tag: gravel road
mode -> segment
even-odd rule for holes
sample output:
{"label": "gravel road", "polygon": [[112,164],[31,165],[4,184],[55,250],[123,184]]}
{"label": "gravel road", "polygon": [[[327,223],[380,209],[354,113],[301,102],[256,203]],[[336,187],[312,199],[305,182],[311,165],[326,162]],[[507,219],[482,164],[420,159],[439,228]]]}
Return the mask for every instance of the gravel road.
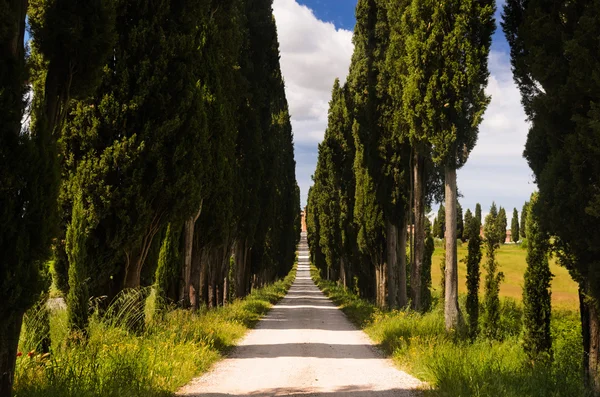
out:
{"label": "gravel road", "polygon": [[415,389],[422,385],[419,380],[395,368],[390,360],[383,358],[366,335],[349,322],[343,313],[328,299],[323,295],[310,278],[306,240],[303,234],[299,252],[299,261],[297,277],[287,296],[278,304],[246,336],[228,357],[220,362],[208,373],[179,390],[179,396],[321,396],[372,397],[395,396],[416,396]]}

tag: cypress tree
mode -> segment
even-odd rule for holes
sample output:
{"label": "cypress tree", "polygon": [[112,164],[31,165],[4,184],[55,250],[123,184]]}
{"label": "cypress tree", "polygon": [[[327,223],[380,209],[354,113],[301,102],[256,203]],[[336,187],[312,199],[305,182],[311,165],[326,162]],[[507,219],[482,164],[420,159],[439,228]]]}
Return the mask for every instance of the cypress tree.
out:
{"label": "cypress tree", "polygon": [[405,107],[411,127],[423,134],[434,149],[432,153],[433,161],[445,168],[446,236],[446,282],[445,317],[447,330],[461,328],[461,315],[458,305],[458,284],[456,240],[456,209],[457,203],[456,170],[464,165],[477,140],[478,128],[489,100],[484,91],[488,78],[487,60],[495,25],[493,15],[495,10],[494,1],[451,1],[441,4],[435,1],[414,0],[408,10],[405,20],[413,32],[407,40],[407,85],[404,89],[405,97]]}
{"label": "cypress tree", "polygon": [[521,214],[520,227],[520,236],[524,238],[526,238],[527,237],[526,232],[526,223],[528,214],[529,202],[525,202],[522,208]]}
{"label": "cypress tree", "polygon": [[513,242],[517,243],[520,239],[520,232],[519,223],[518,212],[516,208],[514,208],[513,211],[513,215],[511,223],[511,237]]}
{"label": "cypress tree", "polygon": [[63,187],[64,206],[69,207],[80,191],[89,206],[90,220],[87,247],[91,293],[113,296],[122,288],[135,288],[140,286],[142,268],[154,237],[162,227],[175,218],[185,218],[196,211],[201,198],[207,135],[202,82],[202,45],[205,38],[201,16],[206,12],[205,4],[169,2],[149,4],[137,1],[117,4],[117,39],[103,72],[102,81],[91,99],[78,101],[62,136],[64,155],[63,174],[68,176]]}
{"label": "cypress tree", "polygon": [[155,286],[156,304],[159,309],[164,309],[171,303],[175,302],[177,297],[176,290],[178,278],[181,266],[181,260],[179,250],[181,228],[174,224],[168,224],[166,232],[161,244],[155,278]]}
{"label": "cypress tree", "polygon": [[75,198],[72,211],[72,220],[68,227],[66,235],[66,248],[69,260],[69,292],[67,296],[67,316],[68,326],[70,330],[74,335],[75,340],[86,337],[87,333],[89,307],[89,298],[90,298],[87,280],[89,276],[87,270],[88,255],[86,245],[89,221],[85,210],[83,198],[80,195]]}
{"label": "cypress tree", "polygon": [[552,359],[552,340],[550,327],[551,323],[551,280],[553,276],[550,271],[548,258],[550,249],[550,240],[548,235],[541,229],[537,212],[538,202],[535,192],[531,198],[527,221],[527,229],[529,233],[527,249],[527,269],[524,276],[523,297],[524,310],[523,319],[524,329],[523,346],[531,361]]}
{"label": "cypress tree", "polygon": [[498,211],[494,202],[490,209],[490,213],[486,216],[484,228],[486,255],[487,259],[485,264],[486,274],[484,282],[484,305],[483,328],[486,336],[493,339],[499,337],[500,308],[499,291],[500,284],[504,278],[504,274],[498,271],[498,263],[496,259],[496,253],[500,245],[499,240],[504,233],[498,220]]}
{"label": "cypress tree", "polygon": [[482,215],[481,206],[478,202],[476,205],[475,212],[475,216],[474,216],[477,220],[480,226],[483,224],[482,221]]}
{"label": "cypress tree", "polygon": [[[600,164],[600,154],[597,143],[598,127],[600,118],[599,103],[600,82],[593,77],[599,68],[600,62],[597,56],[600,37],[600,2],[592,0],[574,4],[554,0],[549,2],[534,0],[521,1],[511,0],[505,4],[503,26],[510,48],[514,79],[521,91],[523,105],[531,126],[528,135],[524,154],[533,172],[539,191],[539,221],[544,230],[554,236],[561,263],[569,269],[572,276],[579,283],[586,380],[594,393],[600,394],[600,319],[600,222],[600,196],[598,192]],[[530,230],[525,230],[528,240]]]}
{"label": "cypress tree", "polygon": [[[498,223],[498,243],[500,244],[504,244],[506,240],[507,218],[506,212],[504,208],[500,207],[496,220]],[[504,231],[504,233],[501,232]]]}
{"label": "cypress tree", "polygon": [[[473,235],[475,228],[471,225],[471,221],[474,219],[470,209],[467,209],[464,215],[464,223],[463,221],[464,228],[463,237],[463,241],[469,240],[474,234]],[[475,235],[479,235],[479,230],[477,230]]]}
{"label": "cypress tree", "polygon": [[443,239],[445,238],[445,233],[446,223],[445,219],[446,215],[446,211],[444,205],[442,204],[441,203],[438,211],[437,224],[437,232],[436,237]]}
{"label": "cypress tree", "polygon": [[482,257],[482,253],[481,249],[482,241],[479,232],[479,224],[476,218],[470,218],[466,224],[469,236],[468,247],[468,254],[466,259],[467,273],[466,281],[467,287],[467,297],[466,308],[468,317],[469,333],[472,339],[476,337],[479,329],[479,296],[480,274],[480,264]]}
{"label": "cypress tree", "polygon": [[[0,235],[0,248],[4,258],[0,262],[0,299],[3,303],[0,314],[0,396],[11,396],[17,347],[23,314],[46,286],[41,273],[48,254],[56,223],[56,200],[58,192],[58,179],[55,138],[70,103],[69,98],[85,97],[93,87],[101,64],[96,60],[104,58],[111,38],[112,22],[108,4],[99,1],[83,2],[74,1],[54,2],[31,1],[29,11],[27,1],[13,0],[1,0],[0,8],[0,167],[3,171],[0,175],[0,222],[3,226]],[[31,76],[26,74],[24,41],[26,14],[28,10],[33,40],[30,62]],[[26,102],[23,97],[28,89],[27,79],[34,87],[31,124],[21,126],[21,120]]]}
{"label": "cypress tree", "polygon": [[356,184],[354,217],[358,227],[357,243],[362,253],[369,258],[370,265],[375,270],[376,302],[379,306],[404,306],[407,302],[406,284],[405,241],[407,202],[408,156],[393,125],[392,100],[388,91],[390,69],[386,65],[389,42],[389,28],[387,2],[383,0],[359,0],[356,10],[357,22],[353,38],[355,48],[348,78],[348,85],[353,106],[354,121],[352,127],[356,150],[354,169]]}

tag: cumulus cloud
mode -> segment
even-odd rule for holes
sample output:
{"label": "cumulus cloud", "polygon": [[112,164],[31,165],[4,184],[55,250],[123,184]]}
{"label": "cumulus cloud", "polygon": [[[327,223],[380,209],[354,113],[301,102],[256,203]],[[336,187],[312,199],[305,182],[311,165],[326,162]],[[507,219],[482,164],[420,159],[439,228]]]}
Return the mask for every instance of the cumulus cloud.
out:
{"label": "cumulus cloud", "polygon": [[280,46],[282,72],[285,80],[287,99],[289,103],[296,148],[297,176],[301,191],[303,204],[305,203],[309,187],[312,183],[310,179],[316,165],[317,144],[322,140],[327,124],[327,114],[331,92],[335,78],[339,78],[342,82],[346,79],[353,50],[351,31],[336,28],[334,24],[318,20],[312,10],[292,0],[275,0],[273,6]]}
{"label": "cumulus cloud", "polygon": [[[294,0],[275,0],[273,7],[279,35],[282,71],[286,85],[286,93],[290,108],[296,150],[297,176],[301,191],[302,201],[304,205],[317,161],[317,145],[322,140],[327,124],[327,112],[334,78],[346,79],[353,50],[351,31],[336,28],[334,24],[319,20],[310,9]],[[478,201],[486,211],[493,201],[507,208],[520,207],[535,188],[529,167],[522,157],[528,126],[520,101],[520,94],[513,81],[506,44],[500,31],[496,33],[489,63],[491,74],[487,90],[492,99],[480,128],[479,140],[466,166],[458,172],[458,181],[463,207],[473,209]],[[501,0],[496,17],[499,21],[503,2]]]}

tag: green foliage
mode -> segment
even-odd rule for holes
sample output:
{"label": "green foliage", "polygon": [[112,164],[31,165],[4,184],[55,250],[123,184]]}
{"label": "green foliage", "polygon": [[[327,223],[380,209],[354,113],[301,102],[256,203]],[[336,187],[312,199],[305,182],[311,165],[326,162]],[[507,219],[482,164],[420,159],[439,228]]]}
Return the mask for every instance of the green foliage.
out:
{"label": "green foliage", "polygon": [[514,208],[513,211],[513,216],[511,222],[511,238],[513,242],[517,243],[520,239],[520,228],[519,223],[518,212],[516,208]]}
{"label": "green foliage", "polygon": [[478,220],[479,225],[483,225],[482,220],[482,215],[481,206],[478,202],[476,205],[474,218]]}
{"label": "green foliage", "polygon": [[557,312],[552,321],[552,333],[555,337],[555,362],[533,366],[527,365],[528,358],[522,346],[521,308],[512,301],[504,300],[500,302],[501,319],[498,340],[490,340],[482,336],[470,342],[458,339],[446,332],[444,327],[443,306],[441,301],[429,312],[422,314],[410,311],[383,311],[332,283],[320,280],[314,272],[313,277],[324,292],[343,310],[353,323],[362,328],[375,341],[385,354],[391,357],[400,368],[429,383],[432,388],[423,392],[425,396],[457,396],[544,397],[550,396],[587,397],[592,396],[584,387],[581,360],[581,334],[577,312]]}
{"label": "green foliage", "polygon": [[524,326],[524,335],[523,340],[524,348],[531,361],[552,359],[551,314],[551,281],[553,276],[550,271],[548,257],[550,249],[550,241],[549,237],[540,226],[538,215],[539,202],[538,201],[537,194],[533,193],[528,210],[527,227],[528,232],[527,267],[524,278],[523,294],[524,312],[523,322]]}
{"label": "green foliage", "polygon": [[505,234],[499,218],[495,203],[491,206],[490,213],[486,216],[484,228],[486,255],[487,258],[484,266],[486,271],[486,275],[484,281],[484,291],[485,295],[484,300],[483,331],[487,338],[496,339],[502,338],[499,331],[500,315],[500,310],[499,287],[504,278],[504,274],[498,271],[498,263],[495,258],[496,252],[500,246],[500,238]]}
{"label": "green foliage", "polygon": [[[18,359],[15,391],[18,396],[30,397],[89,396],[169,396],[193,378],[210,369],[213,363],[226,354],[245,333],[279,300],[284,296],[295,278],[294,270],[286,278],[262,289],[255,289],[245,300],[238,300],[225,307],[197,312],[177,310],[146,316],[147,326],[142,334],[131,333],[126,323],[137,310],[119,302],[109,307],[105,316],[96,315],[91,319],[88,342],[84,344],[65,344],[68,334],[64,310],[58,309],[51,314],[53,341],[53,353],[49,357],[38,354],[29,359],[26,354]],[[138,296],[127,298],[127,294],[138,294],[138,291],[131,291],[124,295],[123,299],[130,302],[139,302]]]}
{"label": "green foliage", "polygon": [[50,321],[50,311],[48,307],[48,295],[43,293],[40,298],[25,314],[23,320],[23,327],[21,339],[21,345],[24,351],[32,351],[43,354],[50,352],[51,344]]}
{"label": "green foliage", "polygon": [[426,218],[426,230],[425,249],[421,274],[421,289],[422,311],[428,311],[432,305],[432,296],[431,292],[432,282],[431,276],[432,258],[435,249],[434,242],[434,238],[431,232],[431,227],[430,223]]}
{"label": "green foliage", "polygon": [[174,302],[177,295],[175,290],[178,286],[178,281],[181,268],[181,259],[179,253],[179,247],[181,231],[181,227],[175,224],[169,224],[162,242],[159,255],[155,278],[155,295],[157,304],[163,306],[167,305]]}
{"label": "green foliage", "polygon": [[66,248],[69,259],[69,292],[67,296],[67,305],[68,309],[67,316],[68,326],[71,333],[80,335],[84,338],[87,334],[89,306],[89,293],[88,282],[89,272],[87,267],[89,262],[88,253],[86,247],[86,240],[88,232],[88,225],[82,196],[78,196],[75,200],[72,212],[72,219],[68,227],[66,237]]}

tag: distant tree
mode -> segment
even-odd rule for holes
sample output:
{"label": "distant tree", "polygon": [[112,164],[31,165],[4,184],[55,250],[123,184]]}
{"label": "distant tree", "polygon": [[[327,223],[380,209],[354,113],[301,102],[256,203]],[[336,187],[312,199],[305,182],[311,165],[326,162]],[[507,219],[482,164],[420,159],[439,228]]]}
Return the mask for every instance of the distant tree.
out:
{"label": "distant tree", "polygon": [[527,219],[527,229],[529,233],[527,248],[527,267],[524,277],[523,297],[524,311],[523,317],[524,329],[523,346],[531,361],[546,360],[552,357],[552,340],[550,327],[551,323],[551,281],[553,276],[550,271],[548,257],[550,249],[550,239],[540,226],[537,209],[539,205],[537,195],[535,192],[531,198]]}
{"label": "distant tree", "polygon": [[444,239],[445,235],[445,228],[446,223],[445,219],[446,215],[446,211],[444,205],[442,204],[441,203],[438,211],[437,222],[437,230],[434,231],[434,236],[441,239]]}
{"label": "distant tree", "polygon": [[524,238],[528,237],[527,236],[526,231],[526,226],[527,216],[528,214],[529,202],[525,202],[522,208],[520,222],[520,236]]}
{"label": "distant tree", "polygon": [[474,216],[477,220],[480,226],[484,223],[481,222],[483,221],[482,216],[481,206],[478,202],[476,205],[475,211],[475,215]]}
{"label": "distant tree", "polygon": [[484,290],[485,294],[484,301],[484,310],[483,325],[486,336],[493,338],[499,337],[500,306],[499,293],[500,284],[504,278],[504,274],[498,271],[498,263],[496,260],[496,253],[500,245],[501,236],[505,236],[505,231],[502,230],[501,224],[498,220],[498,211],[494,202],[490,208],[490,212],[486,217],[484,227],[486,254],[487,259],[485,264],[486,274],[484,284]]}
{"label": "distant tree", "polygon": [[479,329],[479,296],[480,274],[480,264],[482,257],[481,244],[482,246],[482,240],[479,233],[479,222],[474,218],[470,218],[466,224],[469,236],[468,247],[468,254],[466,259],[467,273],[467,299],[466,308],[468,317],[469,333],[472,338],[476,337]]}
{"label": "distant tree", "polygon": [[519,221],[518,212],[516,208],[514,208],[513,211],[513,215],[511,223],[511,237],[513,242],[517,243],[520,239],[520,232]]}
{"label": "distant tree", "polygon": [[[463,223],[464,227],[463,237],[463,241],[465,241],[469,239],[473,236],[473,228],[471,224],[472,219],[474,219],[470,209],[467,209],[464,215],[464,219]],[[479,231],[477,231],[476,235],[479,235]]]}
{"label": "distant tree", "polygon": [[[497,218],[498,226],[498,243],[500,244],[504,244],[506,240],[507,218],[506,212],[504,208],[500,207]],[[501,233],[501,231],[504,231],[504,234]]]}
{"label": "distant tree", "polygon": [[458,201],[457,206],[457,213],[456,217],[457,221],[457,239],[459,240],[463,240],[464,227],[463,218],[463,212],[462,207]]}

